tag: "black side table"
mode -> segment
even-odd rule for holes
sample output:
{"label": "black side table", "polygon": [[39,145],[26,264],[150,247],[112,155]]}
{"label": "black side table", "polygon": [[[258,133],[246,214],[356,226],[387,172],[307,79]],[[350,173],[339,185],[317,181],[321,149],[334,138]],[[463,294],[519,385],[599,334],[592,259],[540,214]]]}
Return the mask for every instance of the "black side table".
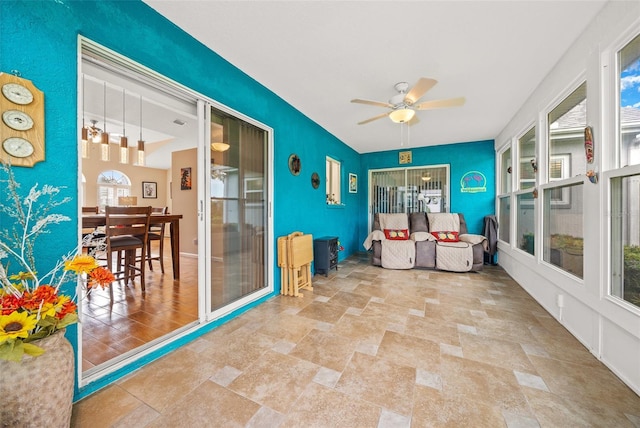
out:
{"label": "black side table", "polygon": [[328,273],[330,269],[334,268],[338,271],[338,237],[325,236],[320,238],[314,239],[314,270],[315,274],[325,274],[328,278]]}

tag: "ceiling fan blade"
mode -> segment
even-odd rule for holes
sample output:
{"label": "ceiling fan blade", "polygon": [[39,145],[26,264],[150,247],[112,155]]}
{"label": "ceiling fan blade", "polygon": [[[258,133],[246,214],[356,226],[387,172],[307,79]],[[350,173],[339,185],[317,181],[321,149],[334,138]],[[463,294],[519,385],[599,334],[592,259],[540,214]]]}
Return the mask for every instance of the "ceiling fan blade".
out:
{"label": "ceiling fan blade", "polygon": [[370,100],[358,99],[352,99],[351,102],[354,103],[364,104],[369,105],[378,106],[382,107],[393,108],[393,105],[383,102]]}
{"label": "ceiling fan blade", "polygon": [[416,102],[429,90],[438,82],[434,79],[421,77],[418,81],[408,93],[405,97],[405,101],[410,104],[414,104]]}
{"label": "ceiling fan blade", "polygon": [[464,97],[458,97],[456,98],[446,99],[427,101],[417,104],[413,106],[416,110],[421,110],[434,109],[455,107],[462,106],[466,101]]}
{"label": "ceiling fan blade", "polygon": [[384,117],[388,116],[390,112],[388,113],[384,113],[373,117],[357,123],[360,125],[368,123],[379,119]]}

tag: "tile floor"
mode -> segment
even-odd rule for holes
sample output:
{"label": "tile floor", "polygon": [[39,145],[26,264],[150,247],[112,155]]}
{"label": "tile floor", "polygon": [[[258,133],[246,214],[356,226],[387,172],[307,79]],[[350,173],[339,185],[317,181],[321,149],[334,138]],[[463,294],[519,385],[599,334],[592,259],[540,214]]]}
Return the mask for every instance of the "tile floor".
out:
{"label": "tile floor", "polygon": [[548,314],[499,267],[486,266],[482,273],[459,274],[421,270],[393,271],[371,266],[366,254],[358,254],[341,263],[338,272],[314,278],[314,292],[305,291],[303,298],[275,297],[226,324],[74,405],[72,427],[421,427],[640,427],[640,397],[627,387]]}

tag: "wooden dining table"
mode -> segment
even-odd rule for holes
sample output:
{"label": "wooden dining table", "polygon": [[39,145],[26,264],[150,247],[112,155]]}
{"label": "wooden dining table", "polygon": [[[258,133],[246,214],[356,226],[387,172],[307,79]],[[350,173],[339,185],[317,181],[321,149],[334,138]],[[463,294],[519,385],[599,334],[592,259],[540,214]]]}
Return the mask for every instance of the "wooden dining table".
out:
{"label": "wooden dining table", "polygon": [[[151,213],[151,223],[155,224],[160,223],[168,223],[169,225],[171,250],[173,273],[173,278],[177,281],[180,277],[180,263],[179,259],[180,255],[179,248],[179,221],[183,216],[180,214],[161,214]],[[106,213],[100,213],[96,214],[92,213],[82,213],[82,228],[94,228],[106,225]]]}

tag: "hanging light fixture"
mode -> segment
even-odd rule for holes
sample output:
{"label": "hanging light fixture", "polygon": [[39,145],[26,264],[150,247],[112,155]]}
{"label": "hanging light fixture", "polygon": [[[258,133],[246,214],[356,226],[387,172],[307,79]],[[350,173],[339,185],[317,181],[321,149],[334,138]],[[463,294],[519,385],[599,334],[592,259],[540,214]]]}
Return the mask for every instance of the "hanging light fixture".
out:
{"label": "hanging light fixture", "polygon": [[82,104],[82,117],[81,140],[81,150],[82,158],[89,158],[89,146],[88,142],[89,138],[89,129],[86,127],[85,122],[85,76],[83,73],[82,78],[82,97],[83,95]]}
{"label": "hanging light fixture", "polygon": [[101,135],[101,157],[102,161],[110,161],[109,135],[107,131],[106,122],[106,82],[104,82],[103,101],[103,117],[104,129]]}
{"label": "hanging light fixture", "polygon": [[142,97],[140,94],[140,135],[139,139],[137,143],[137,165],[142,166],[144,166],[145,161],[145,157],[144,142],[142,138]]}
{"label": "hanging light fixture", "polygon": [[122,122],[123,128],[122,135],[120,138],[120,163],[125,164],[129,163],[129,157],[128,138],[126,137],[125,126],[125,105],[126,93],[123,87],[123,117]]}

